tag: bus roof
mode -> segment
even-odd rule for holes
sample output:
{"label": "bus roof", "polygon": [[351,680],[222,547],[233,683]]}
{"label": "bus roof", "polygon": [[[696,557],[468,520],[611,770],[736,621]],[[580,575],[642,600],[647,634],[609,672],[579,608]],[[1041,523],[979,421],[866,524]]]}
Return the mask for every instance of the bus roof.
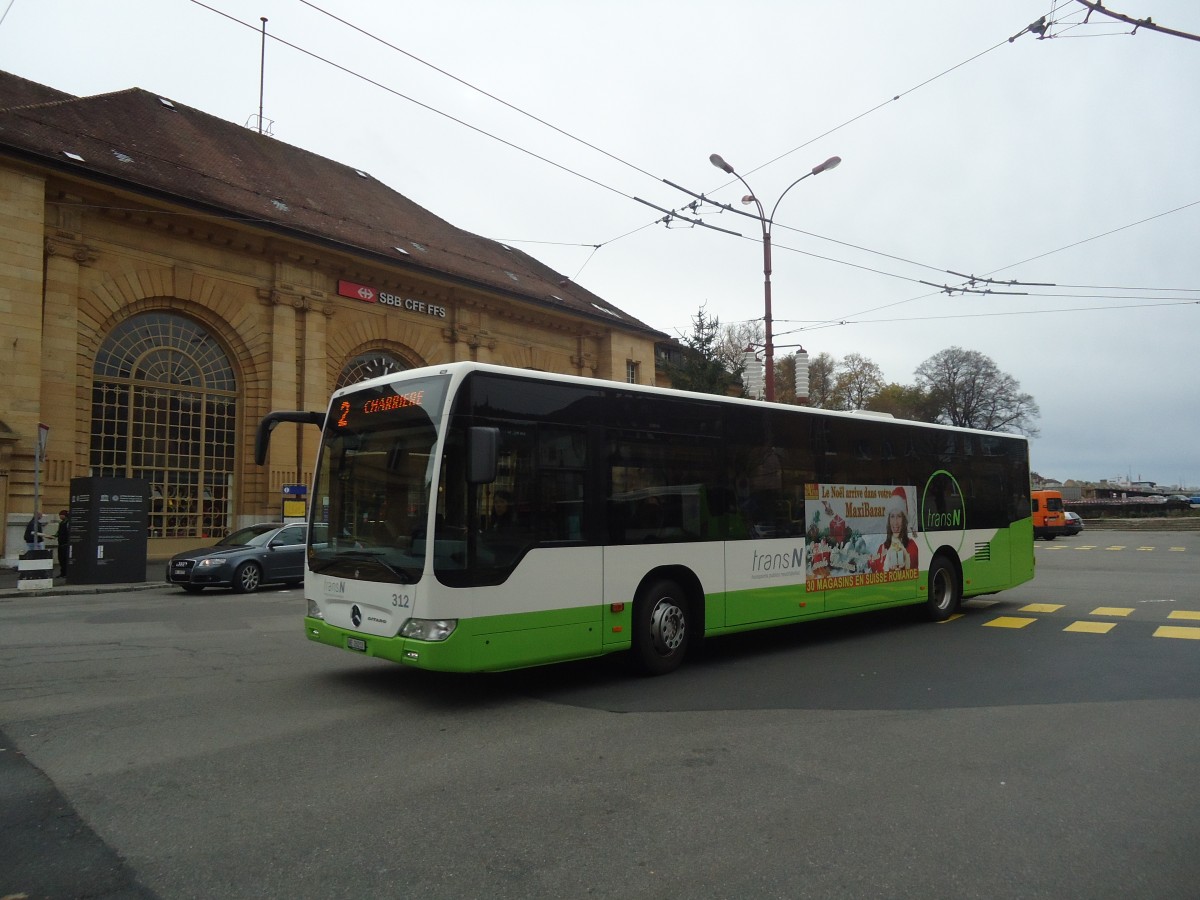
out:
{"label": "bus roof", "polygon": [[[334,392],[333,397],[337,398],[361,389],[415,378],[449,375],[455,384],[473,372],[496,374],[509,377],[597,388],[615,389],[665,397],[762,407],[764,401],[615,381],[592,377],[569,375],[470,361],[460,361],[443,364],[426,366],[388,374],[346,386]],[[865,418],[876,419],[880,425],[889,423],[921,426],[933,429],[1005,438],[1027,442],[1025,435],[904,419],[885,414],[860,411],[843,411],[786,404],[771,404],[772,409],[804,415],[824,415],[861,421]]]}

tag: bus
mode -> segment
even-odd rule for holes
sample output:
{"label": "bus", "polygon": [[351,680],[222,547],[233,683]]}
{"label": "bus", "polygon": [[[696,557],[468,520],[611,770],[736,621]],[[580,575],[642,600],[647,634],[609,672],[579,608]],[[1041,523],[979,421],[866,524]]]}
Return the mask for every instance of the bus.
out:
{"label": "bus", "polygon": [[935,621],[953,616],[964,598],[999,592],[1034,576],[1027,442],[1020,436],[775,404],[460,361],[390,374],[339,389],[325,411],[272,411],[259,424],[255,454],[263,465],[271,432],[281,422],[317,424],[322,432],[310,498],[304,626],[310,641],[431,671],[489,672],[623,652],[646,674],[670,673],[702,638],[904,605],[920,606]]}
{"label": "bus", "polygon": [[1060,490],[1031,490],[1031,508],[1034,538],[1042,538],[1049,541],[1067,533],[1067,523],[1063,499]]}

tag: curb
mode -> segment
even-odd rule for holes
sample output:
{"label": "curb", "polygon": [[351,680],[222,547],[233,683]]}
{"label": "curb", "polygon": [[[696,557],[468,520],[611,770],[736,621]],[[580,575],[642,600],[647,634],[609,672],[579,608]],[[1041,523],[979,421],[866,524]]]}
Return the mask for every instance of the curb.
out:
{"label": "curb", "polygon": [[0,588],[0,599],[6,599],[71,595],[82,595],[149,590],[169,586],[165,580],[161,582],[73,585],[65,584],[48,588],[28,589]]}
{"label": "curb", "polygon": [[148,559],[147,564],[147,579],[141,582],[128,582],[92,584],[66,584],[60,575],[54,579],[56,583],[50,587],[27,589],[19,589],[19,573],[17,569],[0,569],[0,599],[12,599],[24,597],[41,597],[71,595],[81,595],[148,590],[167,586],[164,573],[167,559]]}

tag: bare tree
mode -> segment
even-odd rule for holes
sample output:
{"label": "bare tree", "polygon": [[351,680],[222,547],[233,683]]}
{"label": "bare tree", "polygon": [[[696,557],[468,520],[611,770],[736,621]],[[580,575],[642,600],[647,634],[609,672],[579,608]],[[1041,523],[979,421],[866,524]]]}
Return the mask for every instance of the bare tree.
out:
{"label": "bare tree", "polygon": [[880,367],[873,361],[860,354],[852,353],[842,359],[835,377],[832,408],[848,410],[861,410],[867,408],[867,404],[883,389],[885,384]]}
{"label": "bare tree", "polygon": [[969,351],[955,346],[942,351],[923,362],[915,371],[918,385],[928,396],[937,421],[952,425],[978,428],[993,431],[1019,432],[1031,437],[1039,434],[1032,422],[1041,414],[1032,396],[1021,392],[1019,382],[1010,375],[999,370],[992,359],[976,351]]}
{"label": "bare tree", "polygon": [[797,363],[796,352],[782,357],[775,357],[775,393],[776,403],[788,405],[797,405],[798,401],[795,388]]}
{"label": "bare tree", "polygon": [[810,359],[809,367],[809,406],[819,408],[832,408],[830,404],[834,390],[835,374],[838,364],[836,359],[827,352],[822,352]]}
{"label": "bare tree", "polygon": [[749,347],[762,347],[764,339],[764,326],[761,320],[750,320],[737,323],[724,325],[721,330],[720,344],[716,356],[729,371],[738,371],[743,363],[742,354]]}

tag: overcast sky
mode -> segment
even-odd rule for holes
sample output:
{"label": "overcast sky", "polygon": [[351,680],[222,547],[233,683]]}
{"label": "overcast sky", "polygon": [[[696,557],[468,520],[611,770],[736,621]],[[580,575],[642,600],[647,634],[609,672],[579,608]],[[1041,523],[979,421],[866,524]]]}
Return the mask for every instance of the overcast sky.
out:
{"label": "overcast sky", "polygon": [[[951,345],[979,351],[1016,379],[1041,407],[1031,465],[1045,477],[1200,484],[1200,42],[1116,23],[1072,0],[739,0],[537,0],[408,2],[404,0],[121,0],[0,0],[0,68],[79,96],[140,87],[238,123],[252,122],[259,106],[261,21],[268,17],[264,109],[275,138],[362,169],[461,228],[514,244],[671,336],[685,334],[700,306],[726,324],[763,317],[760,222],[709,206],[685,210],[693,198],[665,181],[737,206],[746,189],[709,164],[710,153],[722,154],[770,209],[793,181],[832,155],[844,163],[789,190],[775,213],[773,303],[778,358],[802,344],[812,355],[860,353],[879,363],[887,380],[910,385],[916,366]],[[1106,9],[1200,35],[1200,4],[1192,0],[1108,0]],[[950,294],[927,285],[963,286],[962,274],[1022,282],[989,294]],[[741,235],[673,221],[634,197]],[[1025,29],[1044,15],[1051,21],[1044,40]]]}

